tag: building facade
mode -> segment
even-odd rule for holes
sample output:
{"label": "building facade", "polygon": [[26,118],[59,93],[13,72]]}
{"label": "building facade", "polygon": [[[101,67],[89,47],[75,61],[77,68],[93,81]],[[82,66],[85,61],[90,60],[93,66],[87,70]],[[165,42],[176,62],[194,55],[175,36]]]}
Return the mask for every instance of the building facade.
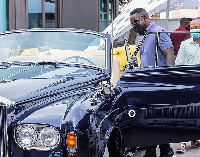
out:
{"label": "building facade", "polygon": [[[1,4],[4,1],[4,5],[6,9],[5,14],[7,13],[7,15],[1,15],[6,17],[6,26],[7,30],[11,30],[33,28],[79,28],[97,31],[103,31],[112,21],[119,13],[119,0],[6,0],[1,0]],[[3,5],[0,5],[3,9]]]}

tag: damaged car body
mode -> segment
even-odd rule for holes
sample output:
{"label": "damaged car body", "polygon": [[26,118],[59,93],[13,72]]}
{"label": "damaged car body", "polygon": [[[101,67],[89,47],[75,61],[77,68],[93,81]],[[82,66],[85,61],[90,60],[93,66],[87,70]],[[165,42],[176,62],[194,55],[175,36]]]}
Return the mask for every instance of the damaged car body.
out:
{"label": "damaged car body", "polygon": [[199,121],[199,104],[200,100],[199,93],[199,66],[187,66],[136,68],[129,65],[124,70],[123,74],[117,83],[116,87],[113,87],[111,80],[112,68],[113,62],[117,62],[112,56],[110,35],[106,34],[83,30],[73,29],[34,29],[30,30],[22,30],[4,33],[0,37],[1,43],[0,86],[1,124],[1,156],[22,156],[26,157],[37,156],[48,157],[52,156],[97,157],[103,157],[107,146],[109,157],[115,157],[126,156],[125,152],[130,148],[147,146],[172,142],[176,142],[194,139],[198,139]]}

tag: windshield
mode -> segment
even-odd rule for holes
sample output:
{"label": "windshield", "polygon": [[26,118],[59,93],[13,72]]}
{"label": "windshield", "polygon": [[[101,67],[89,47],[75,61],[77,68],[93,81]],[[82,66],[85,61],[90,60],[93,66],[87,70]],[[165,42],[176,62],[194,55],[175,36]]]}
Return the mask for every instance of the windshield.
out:
{"label": "windshield", "polygon": [[0,36],[0,61],[4,61],[13,62],[15,61],[20,62],[28,61],[35,62],[50,61],[72,63],[77,63],[91,65],[106,68],[106,38],[102,35],[93,33],[89,33],[61,30],[32,30],[28,31],[22,31],[10,33],[5,34]]}

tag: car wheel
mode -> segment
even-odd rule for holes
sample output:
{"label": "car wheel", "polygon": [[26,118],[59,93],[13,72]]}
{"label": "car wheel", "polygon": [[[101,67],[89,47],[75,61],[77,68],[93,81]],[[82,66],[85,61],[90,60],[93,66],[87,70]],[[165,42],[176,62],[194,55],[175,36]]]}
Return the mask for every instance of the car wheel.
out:
{"label": "car wheel", "polygon": [[122,144],[121,135],[119,131],[115,131],[113,132],[112,132],[110,137],[108,141],[108,149],[109,157],[121,157],[122,155]]}

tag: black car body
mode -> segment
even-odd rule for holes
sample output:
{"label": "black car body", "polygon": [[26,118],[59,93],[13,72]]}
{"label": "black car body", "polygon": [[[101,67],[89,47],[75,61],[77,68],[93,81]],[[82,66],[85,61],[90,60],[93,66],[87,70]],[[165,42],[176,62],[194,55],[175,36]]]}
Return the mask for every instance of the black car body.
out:
{"label": "black car body", "polygon": [[198,139],[199,120],[199,103],[200,99],[199,94],[199,66],[156,67],[142,68],[143,69],[127,67],[114,89],[112,86],[111,81],[111,66],[112,60],[110,35],[106,34],[83,30],[71,29],[35,29],[31,30],[23,30],[3,33],[0,38],[2,44],[1,49],[2,57],[1,58],[0,71],[1,129],[1,156],[22,157],[45,156],[49,157],[56,156],[92,157],[97,156],[104,156],[106,145],[108,149],[109,156],[122,156],[127,148],[140,147],[158,144],[183,141],[187,140]]}
{"label": "black car body", "polygon": [[[90,121],[93,121],[91,115],[92,111],[103,104],[108,102],[110,95],[110,52],[110,39],[107,35],[89,31],[70,29],[64,29],[44,30],[34,29],[32,30],[23,30],[11,32],[7,32],[1,35],[2,46],[1,69],[1,98],[2,112],[5,116],[1,118],[5,125],[1,132],[2,137],[4,137],[4,146],[1,147],[4,152],[3,156],[8,153],[8,156],[67,156],[74,153],[74,156],[90,156],[97,147],[97,139],[93,137],[93,130]],[[73,138],[74,142],[73,148],[66,148],[66,138]],[[104,89],[107,89],[109,93],[104,95]],[[5,120],[6,115],[5,110],[7,110],[7,122]],[[7,123],[7,134],[4,131]],[[69,133],[72,136],[68,137]]]}

